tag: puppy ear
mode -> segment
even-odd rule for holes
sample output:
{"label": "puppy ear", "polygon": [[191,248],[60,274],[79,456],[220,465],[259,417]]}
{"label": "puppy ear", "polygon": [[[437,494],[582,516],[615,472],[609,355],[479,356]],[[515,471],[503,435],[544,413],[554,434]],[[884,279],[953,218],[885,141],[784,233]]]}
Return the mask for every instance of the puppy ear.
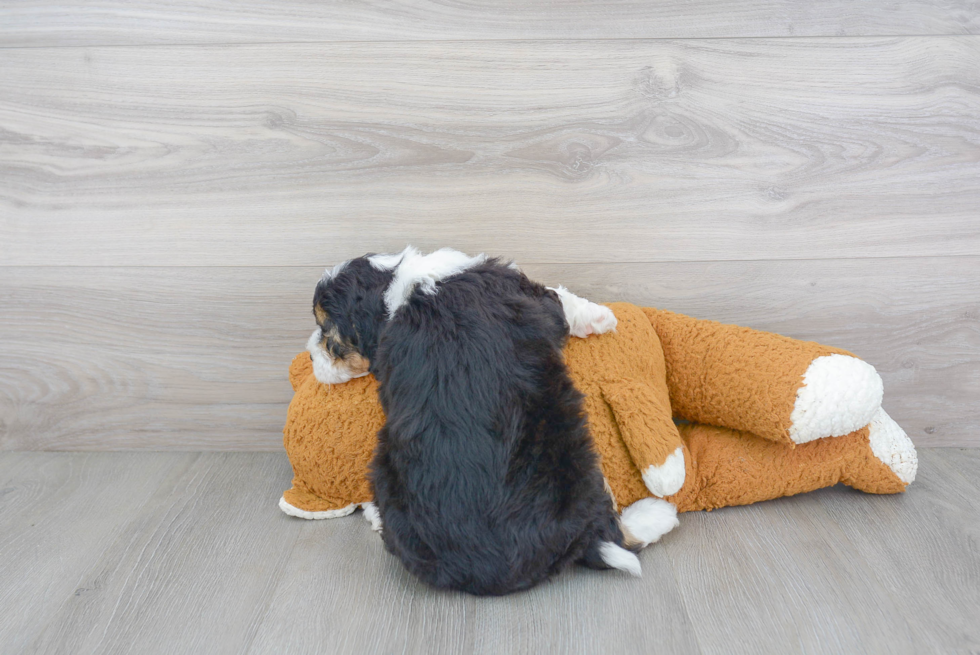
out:
{"label": "puppy ear", "polygon": [[318,303],[314,303],[314,314],[318,323],[322,325],[328,318],[328,313]]}

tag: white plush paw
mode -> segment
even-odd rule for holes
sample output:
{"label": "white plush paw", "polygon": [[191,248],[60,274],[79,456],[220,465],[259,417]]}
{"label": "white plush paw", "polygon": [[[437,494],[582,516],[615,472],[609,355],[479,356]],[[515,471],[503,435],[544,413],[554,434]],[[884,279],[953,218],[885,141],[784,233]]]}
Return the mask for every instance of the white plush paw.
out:
{"label": "white plush paw", "polygon": [[584,338],[593,334],[601,334],[615,330],[618,322],[612,310],[607,307],[589,301],[573,294],[563,287],[552,288],[558,295],[562,303],[565,318],[569,326],[569,333],[573,336]]}
{"label": "white plush paw", "polygon": [[658,541],[661,537],[679,525],[675,506],[664,500],[652,498],[644,498],[632,504],[622,512],[621,521],[624,527],[637,539],[641,542],[643,547]]}
{"label": "white plush paw", "polygon": [[683,447],[678,447],[666,459],[662,465],[652,465],[642,472],[642,478],[648,490],[656,496],[661,497],[669,496],[678,492],[684,484],[686,472],[683,451]]}
{"label": "white plush paw", "polygon": [[378,508],[373,502],[362,503],[364,518],[370,522],[372,530],[379,532],[382,532],[382,522]]}
{"label": "white plush paw", "polygon": [[313,511],[309,511],[301,509],[292,505],[286,501],[285,497],[281,497],[279,504],[280,509],[287,514],[299,518],[310,520],[318,520],[342,517],[351,514],[357,507],[357,503],[335,510]]}
{"label": "white plush paw", "polygon": [[798,391],[791,417],[790,438],[799,445],[820,438],[844,435],[868,425],[880,407],[883,394],[883,383],[872,365],[856,358],[837,354],[817,358],[812,361],[804,375],[804,383]]}
{"label": "white plush paw", "polygon": [[869,425],[869,436],[870,446],[874,455],[891,469],[901,481],[907,485],[914,481],[916,475],[918,462],[915,447],[904,431],[884,410],[880,408]]}

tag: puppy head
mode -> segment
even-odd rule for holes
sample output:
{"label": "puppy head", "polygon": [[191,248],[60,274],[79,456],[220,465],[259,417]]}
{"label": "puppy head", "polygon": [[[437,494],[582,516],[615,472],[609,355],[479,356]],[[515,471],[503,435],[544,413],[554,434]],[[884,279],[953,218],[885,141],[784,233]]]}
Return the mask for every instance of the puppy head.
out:
{"label": "puppy head", "polygon": [[365,256],[338,265],[324,273],[316,288],[313,304],[313,312],[317,325],[307,344],[313,363],[314,376],[322,383],[341,383],[367,374],[386,318],[384,292],[393,277],[391,271],[373,266],[369,258]]}

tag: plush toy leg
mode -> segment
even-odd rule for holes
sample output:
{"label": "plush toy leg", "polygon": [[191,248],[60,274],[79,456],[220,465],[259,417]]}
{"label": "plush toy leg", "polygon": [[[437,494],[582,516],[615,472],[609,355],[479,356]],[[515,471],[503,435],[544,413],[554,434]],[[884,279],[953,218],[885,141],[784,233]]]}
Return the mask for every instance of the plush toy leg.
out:
{"label": "plush toy leg", "polygon": [[601,385],[603,397],[612,409],[623,440],[634,463],[641,473],[643,481],[651,493],[660,498],[677,493],[686,481],[686,462],[690,462],[690,456],[685,454],[685,445],[673,421],[666,392],[659,394],[647,384],[627,378],[603,381]]}
{"label": "plush toy leg", "polygon": [[747,504],[811,491],[841,482],[867,493],[889,494],[902,492],[915,476],[916,460],[914,447],[898,426],[882,412],[871,425],[840,437],[815,440],[793,448],[745,433],[718,427],[695,424],[680,425],[680,430],[695,463],[690,480],[678,494],[668,498],[681,512]]}
{"label": "plush toy leg", "polygon": [[[853,458],[850,467],[844,471],[841,482],[861,491],[881,494],[894,493],[897,487],[894,478],[898,478],[903,488],[915,480],[918,462],[915,447],[904,431],[887,414],[883,409],[880,409],[868,427],[868,449],[860,453],[860,457]],[[879,463],[888,469],[894,476],[888,474]]]}
{"label": "plush toy leg", "polygon": [[824,437],[845,435],[868,424],[881,406],[882,382],[873,367],[845,351],[738,326],[721,324],[645,307],[645,312],[661,340],[665,358],[671,403],[675,415],[690,421],[746,431],[767,439],[788,444],[800,444]]}

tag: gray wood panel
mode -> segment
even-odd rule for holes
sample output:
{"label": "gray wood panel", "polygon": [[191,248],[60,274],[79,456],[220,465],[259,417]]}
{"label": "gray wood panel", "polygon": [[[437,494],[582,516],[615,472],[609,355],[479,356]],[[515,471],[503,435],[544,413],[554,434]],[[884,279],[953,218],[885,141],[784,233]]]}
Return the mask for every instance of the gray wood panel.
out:
{"label": "gray wood panel", "polygon": [[794,259],[980,254],[980,36],[942,38],[768,39],[284,44],[257,46],[6,49],[0,55],[0,259],[6,265],[311,265],[412,242],[425,249],[444,245],[507,253],[523,262],[575,262]]}
{"label": "gray wood panel", "polygon": [[28,453],[4,453],[0,458],[0,600],[3,618],[0,622],[0,653],[23,652],[64,602],[101,592],[102,580],[85,579],[84,573],[115,543],[128,543],[140,523],[133,518],[140,516],[153,494],[164,484],[173,485],[195,456],[188,454],[156,454],[135,467],[133,457],[122,454],[76,454],[69,456],[40,456]]}
{"label": "gray wood panel", "polygon": [[[766,642],[783,645],[783,652],[820,653],[917,653],[914,636],[928,625],[899,613],[900,602],[867,571],[868,563],[856,555],[842,532],[819,503],[820,492],[783,501],[769,501],[752,506],[681,515],[682,527],[663,544],[676,578],[687,583],[678,585],[703,654],[758,654],[760,638],[747,635],[763,635]],[[730,626],[739,636],[717,630],[718,625]],[[834,490],[835,497],[847,492]]]}
{"label": "gray wood panel", "polygon": [[262,3],[252,0],[197,3],[184,0],[179,2],[104,0],[97,3],[49,1],[0,5],[0,46],[271,42],[280,41],[340,41],[534,39],[565,39],[766,36],[836,36],[936,34],[977,34],[980,30],[980,12],[970,0],[944,2],[926,0],[893,2],[886,5],[872,0],[821,2],[762,0],[712,0],[697,2],[674,0],[651,2],[593,0],[559,4],[538,0],[505,3],[425,1],[314,3],[291,0]]}
{"label": "gray wood panel", "polygon": [[[268,612],[254,639],[252,653],[281,653],[286,644],[290,653],[362,653],[389,652],[393,645],[412,653],[525,653],[529,652],[592,653],[607,652],[613,643],[618,653],[650,653],[651,624],[656,626],[658,648],[666,652],[698,652],[693,630],[664,551],[646,552],[642,587],[626,576],[580,570],[529,593],[503,598],[479,599],[459,594],[431,592],[385,552],[379,539],[365,540],[360,512],[324,537],[321,525],[305,525]],[[366,585],[358,582],[359,572],[367,570],[380,579],[380,584]]]}
{"label": "gray wood panel", "polygon": [[[302,349],[313,326],[310,310],[312,289],[322,269],[302,267],[101,268],[9,267],[0,270],[0,449],[137,449],[278,450],[291,391],[285,375],[288,362]],[[919,445],[980,445],[980,306],[976,292],[980,271],[980,257],[892,259],[524,266],[529,276],[550,284],[562,284],[597,301],[624,300],[849,348],[875,365],[885,380],[885,407]]]}
{"label": "gray wood panel", "polygon": [[360,515],[312,523],[285,516],[275,506],[291,475],[285,456],[278,454],[50,453],[0,453],[1,599],[17,601],[0,626],[0,652],[161,652],[268,653],[356,652],[671,653],[973,652],[980,647],[976,608],[980,600],[979,518],[974,508],[980,461],[974,450],[920,450],[920,475],[905,495],[871,496],[840,487],[744,507],[681,515],[681,526],[642,553],[643,579],[573,568],[547,584],[514,596],[488,599],[432,591],[407,574]]}
{"label": "gray wood panel", "polygon": [[[901,632],[910,631],[916,652],[975,652],[980,649],[980,636],[977,632],[977,610],[980,606],[980,527],[977,523],[976,501],[978,496],[976,451],[942,450],[920,452],[920,474],[910,488],[913,492],[890,503],[886,497],[861,497],[861,503],[853,502],[858,493],[821,494],[819,500],[843,532],[849,547],[865,562],[874,579],[861,579],[868,586],[883,586],[897,605],[890,615],[906,626]],[[970,457],[964,462],[956,463],[965,453]],[[953,472],[962,467],[967,475]]]}
{"label": "gray wood panel", "polygon": [[68,596],[30,647],[31,652],[169,653],[231,653],[247,651],[296,542],[297,530],[279,530],[287,517],[276,507],[289,466],[284,454],[260,456],[242,453],[200,454],[180,479],[161,487],[134,520],[135,528],[104,551],[93,565],[77,573],[85,593]]}

